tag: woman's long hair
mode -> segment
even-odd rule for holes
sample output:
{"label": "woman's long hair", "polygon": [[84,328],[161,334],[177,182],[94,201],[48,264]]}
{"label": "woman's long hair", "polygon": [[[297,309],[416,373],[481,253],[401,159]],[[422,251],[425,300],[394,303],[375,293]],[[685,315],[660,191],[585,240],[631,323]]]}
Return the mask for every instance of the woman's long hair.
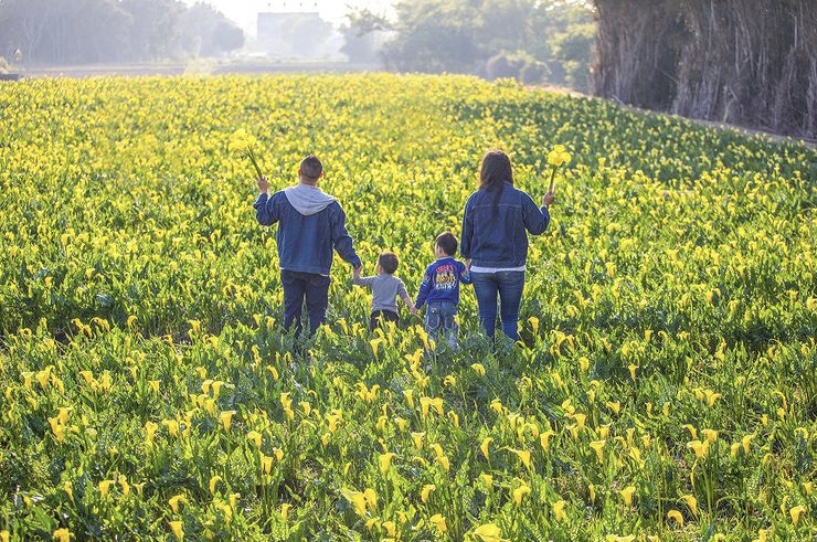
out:
{"label": "woman's long hair", "polygon": [[506,182],[513,184],[513,178],[511,162],[509,157],[504,151],[494,149],[486,152],[482,159],[480,171],[480,189],[493,193],[493,208],[494,214],[496,214],[500,198]]}

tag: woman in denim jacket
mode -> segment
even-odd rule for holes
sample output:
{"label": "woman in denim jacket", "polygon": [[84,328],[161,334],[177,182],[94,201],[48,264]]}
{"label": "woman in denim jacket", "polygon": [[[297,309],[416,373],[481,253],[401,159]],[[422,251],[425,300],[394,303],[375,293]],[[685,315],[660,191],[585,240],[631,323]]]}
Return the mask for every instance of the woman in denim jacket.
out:
{"label": "woman in denim jacket", "polygon": [[502,332],[513,340],[519,340],[517,325],[525,277],[528,242],[527,233],[540,236],[551,222],[548,207],[555,199],[554,192],[548,191],[543,197],[540,209],[528,194],[514,187],[511,162],[507,154],[500,150],[489,150],[482,159],[479,189],[470,196],[465,207],[461,245],[461,254],[469,267],[477,300],[480,324],[490,338],[495,335],[498,295]]}

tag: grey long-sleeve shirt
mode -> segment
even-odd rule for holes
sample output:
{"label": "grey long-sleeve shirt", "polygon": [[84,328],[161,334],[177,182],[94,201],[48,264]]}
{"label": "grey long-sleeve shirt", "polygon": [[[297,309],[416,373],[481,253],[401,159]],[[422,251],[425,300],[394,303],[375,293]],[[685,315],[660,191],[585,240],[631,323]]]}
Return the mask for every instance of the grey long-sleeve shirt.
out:
{"label": "grey long-sleeve shirt", "polygon": [[397,297],[404,298],[408,296],[404,283],[398,278],[386,273],[368,277],[353,278],[353,284],[360,286],[371,287],[373,296],[372,301],[372,312],[379,310],[386,310],[397,313]]}

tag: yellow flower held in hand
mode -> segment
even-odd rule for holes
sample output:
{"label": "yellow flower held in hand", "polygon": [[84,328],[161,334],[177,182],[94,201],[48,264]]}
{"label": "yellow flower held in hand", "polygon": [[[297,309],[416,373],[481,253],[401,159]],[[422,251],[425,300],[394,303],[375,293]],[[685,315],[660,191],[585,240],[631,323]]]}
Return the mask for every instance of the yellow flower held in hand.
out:
{"label": "yellow flower held in hand", "polygon": [[258,164],[254,149],[257,142],[256,138],[242,129],[238,129],[232,136],[229,145],[229,150],[232,152],[237,152],[247,157],[251,162],[259,178],[264,177]]}
{"label": "yellow flower held in hand", "polygon": [[548,190],[552,192],[554,183],[555,175],[558,169],[569,164],[572,158],[563,145],[556,145],[552,151],[548,155],[548,163],[552,168],[550,181]]}
{"label": "yellow flower held in hand", "polygon": [[548,157],[548,164],[557,167],[564,165],[568,165],[572,158],[572,157],[564,145],[556,145],[553,150],[549,152]]}

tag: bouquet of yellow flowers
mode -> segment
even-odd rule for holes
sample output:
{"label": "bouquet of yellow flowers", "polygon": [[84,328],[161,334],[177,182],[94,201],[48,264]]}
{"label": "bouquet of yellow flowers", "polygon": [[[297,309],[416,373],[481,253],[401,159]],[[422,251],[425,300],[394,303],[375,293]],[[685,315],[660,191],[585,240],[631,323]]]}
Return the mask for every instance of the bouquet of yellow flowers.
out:
{"label": "bouquet of yellow flowers", "polygon": [[258,164],[258,161],[254,149],[257,143],[257,139],[243,129],[239,129],[232,135],[229,146],[231,152],[236,152],[247,157],[251,162],[259,178],[265,177],[264,176]]}
{"label": "bouquet of yellow flowers", "polygon": [[570,153],[567,151],[565,146],[561,145],[556,145],[552,151],[548,155],[548,163],[552,168],[549,186],[549,191],[553,190],[555,176],[557,171],[563,166],[567,166],[570,162],[572,158]]}

